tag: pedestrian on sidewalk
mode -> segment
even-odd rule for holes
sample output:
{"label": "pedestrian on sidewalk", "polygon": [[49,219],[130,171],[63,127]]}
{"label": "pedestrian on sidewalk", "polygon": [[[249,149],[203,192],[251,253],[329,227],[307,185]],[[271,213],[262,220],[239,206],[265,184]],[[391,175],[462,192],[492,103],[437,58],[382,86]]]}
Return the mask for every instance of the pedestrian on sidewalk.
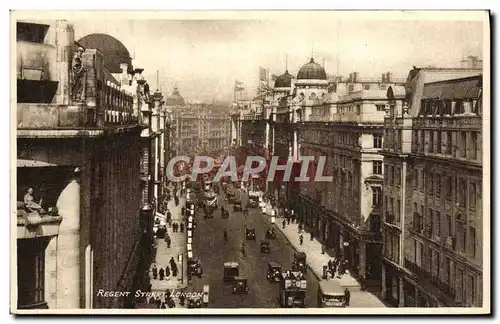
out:
{"label": "pedestrian on sidewalk", "polygon": [[291,218],[289,215],[287,218],[287,225],[290,225],[291,219]]}
{"label": "pedestrian on sidewalk", "polygon": [[325,248],[326,250],[324,243],[321,247],[321,254],[325,254]]}
{"label": "pedestrian on sidewalk", "polygon": [[303,245],[303,238],[304,240],[302,233],[299,237],[300,246],[301,245]]}
{"label": "pedestrian on sidewalk", "polygon": [[153,279],[156,280],[158,276],[158,270],[155,264],[152,269]]}
{"label": "pedestrian on sidewalk", "polygon": [[282,223],[282,228],[285,229],[286,223],[286,222],[284,219]]}
{"label": "pedestrian on sidewalk", "polygon": [[169,223],[170,223],[172,216],[170,211],[167,211],[166,218],[166,222]]}
{"label": "pedestrian on sidewalk", "polygon": [[159,280],[164,280],[165,274],[165,270],[162,268],[160,268],[159,273]]}
{"label": "pedestrian on sidewalk", "polygon": [[184,224],[182,221],[180,224],[180,232],[183,233],[184,231]]}
{"label": "pedestrian on sidewalk", "polygon": [[168,233],[165,239],[167,246],[167,248],[170,248],[171,246],[171,240],[169,235],[168,237]]}
{"label": "pedestrian on sidewalk", "polygon": [[169,262],[170,266],[172,269],[172,276],[176,277],[178,272],[177,264],[176,263],[173,257],[171,257]]}
{"label": "pedestrian on sidewalk", "polygon": [[183,206],[181,209],[181,215],[184,216],[185,216],[186,210],[187,209]]}
{"label": "pedestrian on sidewalk", "polygon": [[169,266],[166,266],[165,269],[165,278],[166,280],[170,280],[171,271],[170,270]]}
{"label": "pedestrian on sidewalk", "polygon": [[345,288],[345,292],[344,290],[345,296],[345,302],[346,306],[349,306],[350,302],[350,293],[349,289]]}
{"label": "pedestrian on sidewalk", "polygon": [[313,232],[311,232],[310,235],[310,241],[313,241],[314,239]]}

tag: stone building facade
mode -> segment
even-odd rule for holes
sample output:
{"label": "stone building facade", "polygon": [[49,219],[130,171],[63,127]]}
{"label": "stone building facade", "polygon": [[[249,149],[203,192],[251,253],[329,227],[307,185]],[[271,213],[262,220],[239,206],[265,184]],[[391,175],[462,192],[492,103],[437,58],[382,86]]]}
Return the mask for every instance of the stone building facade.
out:
{"label": "stone building facade", "polygon": [[384,252],[382,278],[383,296],[391,303],[398,307],[480,306],[482,302],[482,122],[482,81],[481,70],[474,68],[452,69],[424,69],[411,70],[405,88],[389,88],[387,95],[390,104],[385,117],[383,154],[385,171],[383,196],[383,228]]}
{"label": "stone building facade", "polygon": [[73,28],[66,21],[28,22],[17,22],[17,207],[17,248],[18,278],[17,305],[19,309],[48,308],[64,309],[87,308],[115,308],[130,307],[134,302],[123,298],[102,298],[97,295],[99,290],[120,291],[132,291],[141,285],[135,280],[144,247],[141,242],[146,230],[141,219],[140,161],[141,133],[145,127],[140,121],[139,111],[134,102],[134,94],[119,81],[108,68],[106,54],[97,49],[85,47],[75,42]]}

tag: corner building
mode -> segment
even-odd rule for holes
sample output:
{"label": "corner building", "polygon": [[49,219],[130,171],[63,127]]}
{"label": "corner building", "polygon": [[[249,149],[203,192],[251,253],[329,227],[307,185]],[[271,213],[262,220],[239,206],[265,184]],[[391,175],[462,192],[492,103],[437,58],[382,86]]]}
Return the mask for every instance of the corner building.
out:
{"label": "corner building", "polygon": [[[132,93],[123,87],[112,69],[112,64],[121,64],[93,47],[81,48],[81,44],[75,43],[73,27],[63,20],[41,22],[17,21],[17,187],[17,297],[18,309],[52,308],[57,309],[99,308],[120,308],[130,306],[130,301],[120,298],[100,298],[95,296],[100,289],[112,291],[130,291],[134,289],[134,278],[141,255],[140,200],[140,134],[143,128],[139,121],[139,113]],[[113,45],[120,42],[113,38]]]}
{"label": "corner building", "polygon": [[482,132],[482,70],[476,67],[455,69],[439,69],[423,68],[410,71],[405,88],[390,88],[387,94],[390,105],[385,118],[384,135],[384,167],[386,171],[384,179],[383,218],[384,252],[382,277],[383,297],[395,306],[404,307],[473,307],[482,305]]}

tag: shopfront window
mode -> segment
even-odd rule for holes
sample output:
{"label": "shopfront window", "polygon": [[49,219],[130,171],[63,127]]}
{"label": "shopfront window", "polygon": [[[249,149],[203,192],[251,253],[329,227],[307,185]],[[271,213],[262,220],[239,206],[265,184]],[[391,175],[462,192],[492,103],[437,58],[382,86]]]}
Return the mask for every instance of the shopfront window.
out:
{"label": "shopfront window", "polygon": [[44,239],[27,239],[25,240],[18,240],[18,247],[17,251],[18,265],[17,269],[18,305],[18,309],[31,309],[48,308],[45,299],[45,248],[46,244]]}

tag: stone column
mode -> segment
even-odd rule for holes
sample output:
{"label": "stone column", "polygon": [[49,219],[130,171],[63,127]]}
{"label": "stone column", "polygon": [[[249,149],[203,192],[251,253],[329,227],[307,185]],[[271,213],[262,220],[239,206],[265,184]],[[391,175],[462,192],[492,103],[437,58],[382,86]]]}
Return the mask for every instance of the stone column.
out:
{"label": "stone column", "polygon": [[359,241],[358,245],[359,251],[359,275],[364,278],[366,275],[366,243],[363,241]]}
{"label": "stone column", "polygon": [[71,86],[70,81],[70,74],[69,74],[72,49],[74,41],[74,31],[71,25],[68,25],[67,20],[57,20],[56,23],[56,65],[56,76],[52,79],[59,81],[55,102],[59,104],[68,105],[70,102],[70,90]]}
{"label": "stone column", "polygon": [[[387,298],[386,283],[386,268],[385,264],[382,264],[382,268],[381,275],[382,276],[381,281],[381,295],[382,299],[386,299]],[[391,279],[394,280],[395,278]]]}
{"label": "stone column", "polygon": [[60,215],[63,217],[57,242],[57,299],[56,308],[61,309],[80,308],[80,271],[80,242],[79,238],[80,226],[80,183],[79,174],[75,173],[61,193],[56,204]]}
{"label": "stone column", "polygon": [[57,257],[58,241],[57,236],[51,238],[45,250],[45,300],[50,310],[51,309],[57,308],[57,264],[58,262]]}
{"label": "stone column", "polygon": [[404,296],[404,282],[402,278],[398,277],[398,281],[399,293],[398,297],[399,301],[399,307],[405,307]]}

